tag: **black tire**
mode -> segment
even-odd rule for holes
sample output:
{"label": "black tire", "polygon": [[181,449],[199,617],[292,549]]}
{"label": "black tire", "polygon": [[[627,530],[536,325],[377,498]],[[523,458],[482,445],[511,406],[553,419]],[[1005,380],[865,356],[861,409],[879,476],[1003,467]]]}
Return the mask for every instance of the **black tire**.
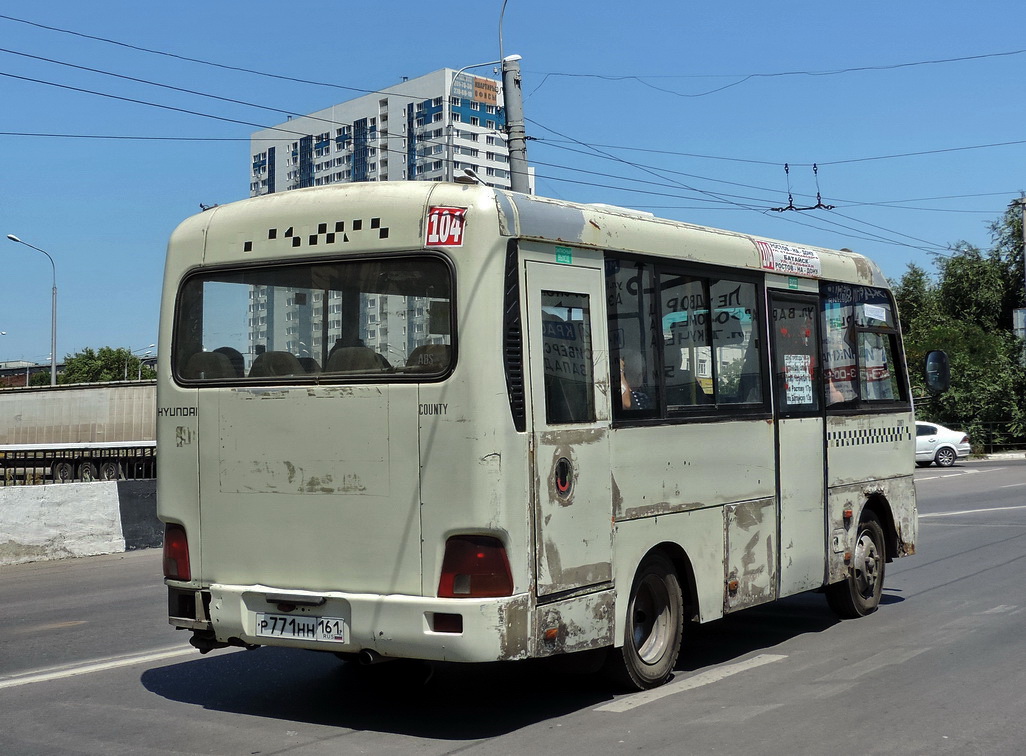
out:
{"label": "black tire", "polygon": [[683,597],[679,579],[672,562],[662,553],[656,552],[647,555],[639,567],[632,585],[625,621],[625,634],[623,647],[611,649],[606,661],[606,672],[618,682],[633,689],[643,690],[659,686],[670,678],[680,650],[683,634]]}
{"label": "black tire", "polygon": [[94,462],[88,460],[80,463],[78,467],[78,478],[84,482],[89,482],[97,479],[97,468]]}
{"label": "black tire", "polygon": [[71,462],[65,461],[58,461],[53,464],[52,473],[54,482],[69,482],[74,480],[75,475],[74,470],[74,466]]}
{"label": "black tire", "polygon": [[114,481],[118,480],[122,477],[120,464],[113,461],[107,461],[100,464],[99,471],[99,476],[101,480],[108,481]]}
{"label": "black tire", "polygon": [[923,468],[928,467],[933,464],[932,460],[928,461],[916,461],[916,465]]}
{"label": "black tire", "polygon": [[876,515],[865,511],[859,524],[847,580],[827,586],[826,594],[829,605],[841,619],[852,619],[868,615],[876,611],[880,603],[885,574],[886,554],[886,543],[882,527]]}
{"label": "black tire", "polygon": [[943,447],[938,449],[935,455],[935,463],[941,467],[949,467],[954,465],[957,457],[957,455],[955,451],[949,447]]}

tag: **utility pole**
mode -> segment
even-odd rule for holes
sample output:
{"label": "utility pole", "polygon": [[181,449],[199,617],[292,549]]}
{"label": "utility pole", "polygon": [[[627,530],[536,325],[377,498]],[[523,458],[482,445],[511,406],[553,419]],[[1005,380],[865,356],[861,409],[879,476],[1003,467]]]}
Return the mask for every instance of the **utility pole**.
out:
{"label": "utility pole", "polygon": [[1020,337],[1023,341],[1023,349],[1022,362],[1026,366],[1026,193],[1011,204],[1018,204],[1022,214],[1021,218],[1022,222],[1023,255],[1024,277],[1024,302],[1023,307],[1013,311],[1014,328],[1016,335]]}
{"label": "utility pole", "polygon": [[502,73],[504,104],[506,115],[507,143],[511,178],[511,189],[517,192],[530,193],[530,186],[527,161],[526,140],[520,70],[521,55],[511,55],[502,59]]}
{"label": "utility pole", "polygon": [[1022,227],[1023,249],[1024,277],[1024,309],[1026,309],[1026,193],[1020,193],[1022,195],[1018,201],[1018,203],[1022,212]]}

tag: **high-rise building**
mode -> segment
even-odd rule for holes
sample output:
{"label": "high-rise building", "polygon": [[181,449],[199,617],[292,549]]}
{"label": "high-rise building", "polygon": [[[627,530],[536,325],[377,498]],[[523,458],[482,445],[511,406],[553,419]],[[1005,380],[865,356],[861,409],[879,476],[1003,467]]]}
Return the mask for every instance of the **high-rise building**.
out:
{"label": "high-rise building", "polygon": [[510,188],[509,161],[505,130],[505,117],[500,81],[446,68],[324,109],[251,134],[251,196],[336,183],[395,180],[451,180],[469,168],[487,185]]}

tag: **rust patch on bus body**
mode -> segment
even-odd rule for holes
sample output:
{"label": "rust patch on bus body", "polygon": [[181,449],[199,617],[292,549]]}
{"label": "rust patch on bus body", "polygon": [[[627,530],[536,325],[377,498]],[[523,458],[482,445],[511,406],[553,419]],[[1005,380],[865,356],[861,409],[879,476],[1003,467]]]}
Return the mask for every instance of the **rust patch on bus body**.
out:
{"label": "rust patch on bus body", "polygon": [[499,607],[496,631],[499,638],[499,660],[507,661],[528,658],[529,626],[530,610],[529,597],[525,595]]}
{"label": "rust patch on bus body", "polygon": [[612,645],[615,622],[615,594],[609,590],[563,600],[537,608],[533,636],[536,640],[536,656],[545,656],[590,650]]}
{"label": "rust patch on bus body", "polygon": [[730,611],[753,605],[773,598],[777,565],[775,542],[775,507],[772,498],[729,505],[725,509],[726,543],[725,564],[726,590],[724,596],[724,611]]}

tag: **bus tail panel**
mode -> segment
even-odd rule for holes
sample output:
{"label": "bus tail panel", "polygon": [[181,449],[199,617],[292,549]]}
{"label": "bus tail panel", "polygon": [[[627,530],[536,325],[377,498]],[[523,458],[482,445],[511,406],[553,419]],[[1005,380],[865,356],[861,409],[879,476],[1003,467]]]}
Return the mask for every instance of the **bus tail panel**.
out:
{"label": "bus tail panel", "polygon": [[352,386],[210,390],[200,393],[198,415],[200,430],[200,521],[202,578],[206,583],[260,584],[317,591],[420,594],[421,569],[416,387],[383,386]]}

